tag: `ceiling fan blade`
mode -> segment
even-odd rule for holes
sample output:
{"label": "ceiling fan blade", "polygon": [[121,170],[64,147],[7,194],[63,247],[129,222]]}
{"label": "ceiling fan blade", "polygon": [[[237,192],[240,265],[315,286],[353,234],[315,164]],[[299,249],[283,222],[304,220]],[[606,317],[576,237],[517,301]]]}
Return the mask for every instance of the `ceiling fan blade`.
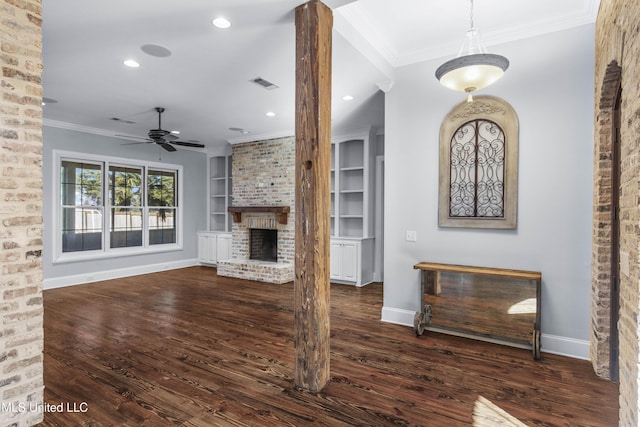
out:
{"label": "ceiling fan blade", "polygon": [[138,142],[134,142],[126,143],[119,144],[123,146],[128,145],[133,145],[144,144],[152,141],[142,141]]}
{"label": "ceiling fan blade", "polygon": [[206,146],[202,144],[188,142],[178,141],[168,141],[172,144],[182,146],[198,148],[203,148]]}
{"label": "ceiling fan blade", "polygon": [[177,151],[176,148],[169,144],[165,142],[164,142],[160,144],[166,151],[173,152]]}

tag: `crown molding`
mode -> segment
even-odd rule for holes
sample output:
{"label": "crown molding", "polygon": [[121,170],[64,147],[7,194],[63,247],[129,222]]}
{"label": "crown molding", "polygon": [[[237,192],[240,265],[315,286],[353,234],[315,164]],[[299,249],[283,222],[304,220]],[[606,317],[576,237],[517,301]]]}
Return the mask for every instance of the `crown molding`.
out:
{"label": "crown molding", "polygon": [[[89,127],[66,122],[49,119],[43,119],[43,126],[45,126],[90,134],[112,138],[132,141],[137,142],[145,142],[139,137],[126,135],[124,134],[115,134],[114,132],[98,128]],[[179,150],[185,150],[199,152],[207,152],[206,147],[204,148],[180,146]]]}
{"label": "crown molding", "polygon": [[79,125],[67,122],[60,121],[48,119],[43,119],[43,126],[45,126],[69,130],[103,136],[123,139],[140,140],[140,138],[131,137],[127,138],[123,136],[117,136],[111,131],[107,131],[107,130]]}

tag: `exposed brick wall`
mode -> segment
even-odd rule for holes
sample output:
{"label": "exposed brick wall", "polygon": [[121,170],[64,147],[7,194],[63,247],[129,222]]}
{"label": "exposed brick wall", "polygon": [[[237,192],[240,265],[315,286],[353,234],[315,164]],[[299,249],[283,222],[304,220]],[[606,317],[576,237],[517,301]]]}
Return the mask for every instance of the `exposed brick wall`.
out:
{"label": "exposed brick wall", "polygon": [[[611,117],[606,108],[601,108],[600,102],[610,97],[607,82],[611,79],[615,64],[620,66],[622,87],[621,122],[621,138],[620,253],[629,256],[629,272],[621,274],[620,281],[619,355],[620,426],[637,426],[639,421],[638,386],[640,379],[638,368],[640,350],[638,316],[640,304],[640,260],[638,250],[640,242],[640,85],[640,3],[636,0],[609,0],[601,2],[596,25],[595,121],[596,149],[594,164],[596,197],[594,211],[594,248],[593,278],[594,300],[602,300],[601,307],[594,302],[592,314],[595,329],[598,325],[608,293],[607,266],[609,262],[606,252],[600,252],[608,239],[607,232],[606,193],[611,177],[610,147],[611,129]],[[592,345],[599,347],[597,331],[592,333]],[[596,348],[592,354],[598,361],[602,353]]]}
{"label": "exposed brick wall", "polygon": [[0,210],[0,400],[5,406],[0,409],[0,425],[25,426],[34,425],[42,421],[43,383],[43,326],[41,242],[42,228],[42,175],[41,171],[42,145],[41,75],[42,69],[41,0],[0,0],[0,66],[2,70],[0,83]]}

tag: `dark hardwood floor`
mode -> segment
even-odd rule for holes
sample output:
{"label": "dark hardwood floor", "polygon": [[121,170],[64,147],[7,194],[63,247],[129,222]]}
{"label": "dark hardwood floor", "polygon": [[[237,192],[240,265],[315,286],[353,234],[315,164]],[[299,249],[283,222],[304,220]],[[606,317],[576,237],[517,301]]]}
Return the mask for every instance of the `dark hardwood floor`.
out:
{"label": "dark hardwood floor", "polygon": [[78,411],[46,412],[44,426],[261,426],[302,425],[359,426],[617,426],[618,385],[595,377],[589,362],[543,353],[541,361],[533,361],[531,351],[427,332],[418,339],[411,328],[381,322],[382,284],[373,284],[363,288],[340,285],[331,286],[331,382],[317,395],[293,388],[293,284],[277,285],[217,277],[215,268],[194,267],[178,270],[45,291],[45,401],[52,405],[61,403]]}

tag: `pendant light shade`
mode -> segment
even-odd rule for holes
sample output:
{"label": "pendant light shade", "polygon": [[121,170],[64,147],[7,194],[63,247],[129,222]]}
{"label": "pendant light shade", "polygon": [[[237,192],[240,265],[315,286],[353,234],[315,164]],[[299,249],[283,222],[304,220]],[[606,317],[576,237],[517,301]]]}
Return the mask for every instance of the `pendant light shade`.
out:
{"label": "pendant light shade", "polygon": [[505,57],[498,55],[485,53],[475,54],[467,55],[455,58],[441,65],[436,71],[436,76],[442,85],[450,89],[462,92],[472,92],[487,87],[502,77],[510,62]]}
{"label": "pendant light shade", "polygon": [[436,77],[444,87],[454,90],[469,93],[469,99],[471,102],[471,92],[487,87],[502,77],[509,65],[508,59],[503,56],[488,53],[480,41],[478,32],[473,25],[473,0],[470,0],[471,8],[470,28],[467,32],[467,36],[456,58],[450,60],[441,65],[435,72]]}

